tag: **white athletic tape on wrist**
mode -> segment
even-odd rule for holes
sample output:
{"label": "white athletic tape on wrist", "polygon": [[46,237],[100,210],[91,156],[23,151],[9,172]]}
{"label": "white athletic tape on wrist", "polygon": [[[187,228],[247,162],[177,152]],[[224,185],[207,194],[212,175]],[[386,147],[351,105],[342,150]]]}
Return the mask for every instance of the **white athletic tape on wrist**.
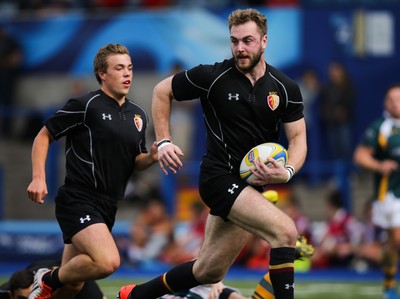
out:
{"label": "white athletic tape on wrist", "polygon": [[293,177],[295,173],[295,169],[294,167],[290,165],[286,165],[285,168],[287,170],[288,174],[288,179],[285,181],[287,182]]}
{"label": "white athletic tape on wrist", "polygon": [[173,143],[170,141],[166,142],[168,141],[166,141],[162,143],[158,146],[158,150],[159,150],[164,147]]}
{"label": "white athletic tape on wrist", "polygon": [[156,144],[159,149],[161,145],[171,143],[171,140],[169,139],[163,139],[157,142],[156,143]]}

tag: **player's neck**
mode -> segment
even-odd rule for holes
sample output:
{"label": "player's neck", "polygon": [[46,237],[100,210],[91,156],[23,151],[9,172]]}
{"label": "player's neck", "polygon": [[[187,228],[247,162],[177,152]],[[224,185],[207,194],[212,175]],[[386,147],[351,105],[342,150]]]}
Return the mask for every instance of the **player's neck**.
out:
{"label": "player's neck", "polygon": [[257,81],[265,75],[267,68],[267,66],[264,60],[260,60],[258,64],[250,71],[245,73],[245,76],[251,81],[253,86],[254,86]]}

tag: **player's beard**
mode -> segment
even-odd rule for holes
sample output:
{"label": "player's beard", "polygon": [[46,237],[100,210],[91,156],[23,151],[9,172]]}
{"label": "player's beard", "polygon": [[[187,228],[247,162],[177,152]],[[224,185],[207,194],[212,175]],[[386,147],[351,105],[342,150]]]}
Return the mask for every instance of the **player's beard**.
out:
{"label": "player's beard", "polygon": [[241,67],[239,64],[239,60],[237,56],[232,53],[233,57],[234,57],[235,63],[238,69],[244,73],[251,72],[256,66],[260,61],[263,54],[264,54],[264,51],[261,47],[259,51],[259,52],[253,56],[247,56],[249,60],[250,64],[246,67]]}

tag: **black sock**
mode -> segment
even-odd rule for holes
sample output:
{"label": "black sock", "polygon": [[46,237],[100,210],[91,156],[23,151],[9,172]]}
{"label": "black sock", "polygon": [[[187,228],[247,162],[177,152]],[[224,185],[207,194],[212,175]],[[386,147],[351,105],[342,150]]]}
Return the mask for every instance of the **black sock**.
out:
{"label": "black sock", "polygon": [[134,288],[131,294],[132,298],[137,299],[154,299],[159,297],[163,295],[190,289],[191,288],[200,284],[195,278],[192,270],[194,261],[190,261],[179,265],[173,268],[164,274],[145,283],[139,285]]}
{"label": "black sock", "polygon": [[63,285],[60,281],[58,276],[59,268],[55,268],[53,271],[45,274],[42,279],[45,284],[51,287],[53,291],[63,286]]}
{"label": "black sock", "polygon": [[237,292],[238,291],[225,287],[219,295],[218,299],[228,299],[231,293]]}
{"label": "black sock", "polygon": [[294,265],[295,249],[288,247],[282,247],[278,248],[271,249],[270,254],[270,265],[269,269],[271,282],[274,290],[275,298],[280,299],[294,299]]}

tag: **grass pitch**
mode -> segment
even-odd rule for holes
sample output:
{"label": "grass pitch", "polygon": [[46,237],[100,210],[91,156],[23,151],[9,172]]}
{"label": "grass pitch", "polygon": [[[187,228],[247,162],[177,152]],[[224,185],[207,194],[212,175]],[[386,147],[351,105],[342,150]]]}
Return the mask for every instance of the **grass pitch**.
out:
{"label": "grass pitch", "polygon": [[[369,299],[383,298],[382,293],[382,285],[380,281],[356,282],[336,282],[322,281],[312,282],[296,281],[295,296],[296,299]],[[130,279],[106,278],[97,282],[108,299],[114,299],[116,296],[121,286],[134,283],[141,283],[147,279]],[[225,284],[239,289],[242,295],[247,296],[251,295],[258,281],[256,280],[235,280],[231,279],[225,281]],[[8,280],[8,278],[3,276],[4,277],[0,277],[0,284]]]}
{"label": "grass pitch", "polygon": [[[350,282],[303,282],[296,282],[295,297],[297,299],[323,299],[371,299],[382,298],[382,287],[380,282]],[[134,283],[140,283],[140,280],[112,279],[105,279],[98,282],[108,299],[116,298],[119,288],[124,285]],[[227,280],[225,284],[239,289],[243,295],[250,296],[258,281],[249,281]]]}

